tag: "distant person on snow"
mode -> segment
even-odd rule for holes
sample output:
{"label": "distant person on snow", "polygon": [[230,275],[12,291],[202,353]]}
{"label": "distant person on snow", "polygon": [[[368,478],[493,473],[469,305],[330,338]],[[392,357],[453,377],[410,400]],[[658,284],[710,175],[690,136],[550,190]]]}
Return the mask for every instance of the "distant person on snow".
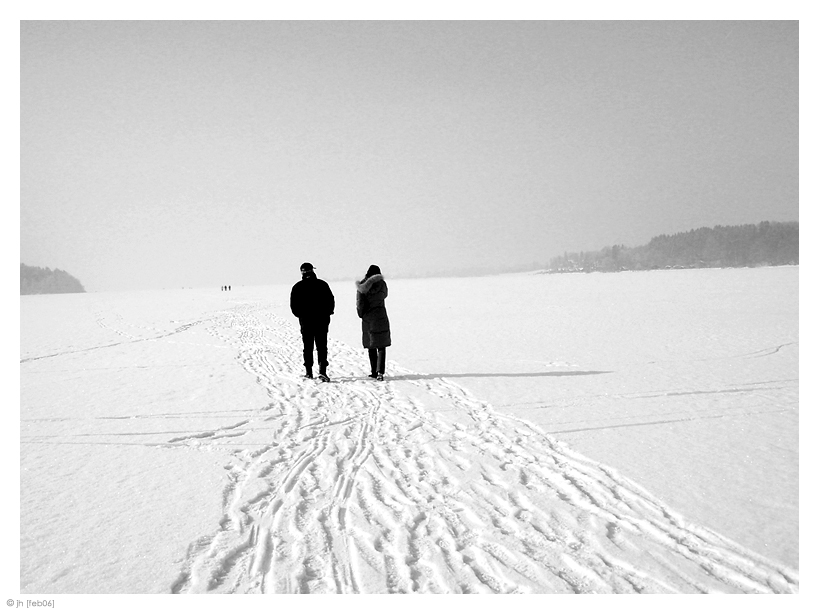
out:
{"label": "distant person on snow", "polygon": [[300,268],[302,279],[293,286],[290,298],[291,311],[299,320],[304,349],[303,353],[306,372],[305,377],[313,379],[313,346],[316,349],[319,367],[319,378],[323,381],[329,381],[326,371],[328,365],[327,354],[327,344],[328,332],[331,316],[334,312],[335,303],[333,294],[328,284],[324,281],[317,278],[312,263],[303,263]]}
{"label": "distant person on snow", "polygon": [[386,347],[391,346],[390,324],[384,302],[388,295],[388,288],[383,276],[379,267],[371,264],[363,281],[356,281],[356,310],[362,321],[362,338],[363,346],[368,349],[369,360],[371,369],[370,377],[380,381],[384,379],[386,356]]}

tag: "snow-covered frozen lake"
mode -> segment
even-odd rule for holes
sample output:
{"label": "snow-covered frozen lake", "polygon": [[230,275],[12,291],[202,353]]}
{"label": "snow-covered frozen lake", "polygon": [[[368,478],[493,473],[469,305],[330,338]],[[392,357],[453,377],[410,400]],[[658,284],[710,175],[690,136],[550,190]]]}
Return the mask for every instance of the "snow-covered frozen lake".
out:
{"label": "snow-covered frozen lake", "polygon": [[464,279],[389,280],[393,346],[388,352],[388,381],[368,381],[351,281],[331,283],[338,303],[330,331],[330,385],[302,380],[299,331],[288,309],[289,286],[21,297],[21,590],[25,593],[300,592],[556,592],[798,592],[798,267],[563,275],[526,274]]}

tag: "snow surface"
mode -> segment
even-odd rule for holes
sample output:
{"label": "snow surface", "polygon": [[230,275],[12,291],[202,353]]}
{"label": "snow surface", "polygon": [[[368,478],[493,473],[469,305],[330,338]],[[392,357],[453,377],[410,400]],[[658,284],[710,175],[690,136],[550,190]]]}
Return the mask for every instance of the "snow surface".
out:
{"label": "snow surface", "polygon": [[355,312],[353,281],[332,283],[338,306],[330,331],[330,384],[302,380],[299,331],[288,309],[289,286],[21,297],[20,589],[24,594],[262,592],[359,593],[798,592],[798,267],[576,275],[515,275],[466,279],[388,280],[394,345],[388,352],[388,381],[369,381]]}

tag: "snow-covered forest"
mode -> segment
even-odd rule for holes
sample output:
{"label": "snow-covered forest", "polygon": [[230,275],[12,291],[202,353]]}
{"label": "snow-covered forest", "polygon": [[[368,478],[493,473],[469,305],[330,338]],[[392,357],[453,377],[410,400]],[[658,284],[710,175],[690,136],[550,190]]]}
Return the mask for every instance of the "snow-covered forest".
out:
{"label": "snow-covered forest", "polygon": [[20,268],[20,294],[49,294],[86,292],[79,280],[63,270],[28,266],[21,263]]}
{"label": "snow-covered forest", "polygon": [[755,225],[705,227],[670,235],[660,235],[651,239],[648,244],[632,248],[621,245],[608,246],[598,251],[566,253],[550,261],[551,272],[643,270],[674,268],[733,267],[791,265],[799,264],[799,222],[765,222]]}

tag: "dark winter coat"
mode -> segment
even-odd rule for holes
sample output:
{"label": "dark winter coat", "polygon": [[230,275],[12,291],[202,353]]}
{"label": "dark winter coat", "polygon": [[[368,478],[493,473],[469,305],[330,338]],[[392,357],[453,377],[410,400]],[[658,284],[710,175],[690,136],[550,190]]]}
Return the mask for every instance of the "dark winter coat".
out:
{"label": "dark winter coat", "polygon": [[356,306],[357,312],[362,321],[362,343],[365,348],[383,348],[391,345],[390,324],[384,302],[388,295],[388,288],[382,274],[376,274],[360,282],[356,281]]}
{"label": "dark winter coat", "polygon": [[291,312],[299,319],[302,324],[321,325],[325,324],[329,326],[331,316],[334,312],[335,304],[332,292],[328,284],[324,281],[319,279],[313,273],[295,284],[292,289],[290,297],[290,304]]}

